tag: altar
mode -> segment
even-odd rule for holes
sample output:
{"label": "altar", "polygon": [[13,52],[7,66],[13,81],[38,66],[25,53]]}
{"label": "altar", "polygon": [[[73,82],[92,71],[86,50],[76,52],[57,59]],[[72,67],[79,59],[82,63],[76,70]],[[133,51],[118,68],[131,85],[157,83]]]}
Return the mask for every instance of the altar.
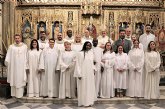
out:
{"label": "altar", "polygon": [[2,28],[0,38],[3,42],[0,47],[1,47],[2,51],[6,52],[6,48],[14,41],[12,36],[16,33],[20,34],[23,36],[30,36],[30,38],[39,38],[39,32],[42,30],[46,32],[49,38],[56,37],[57,32],[61,32],[65,38],[67,29],[72,29],[74,36],[78,34],[83,36],[85,29],[91,27],[95,29],[94,34],[92,30],[90,34],[94,37],[99,36],[103,28],[107,31],[109,37],[110,37],[114,40],[118,39],[118,34],[119,30],[127,27],[131,28],[133,33],[140,35],[144,32],[144,24],[151,24],[153,29],[158,32],[165,24],[164,22],[165,18],[164,5],[164,1],[160,0],[128,0],[13,0],[9,1],[1,1],[1,5],[2,7],[1,12],[1,17],[0,21]]}

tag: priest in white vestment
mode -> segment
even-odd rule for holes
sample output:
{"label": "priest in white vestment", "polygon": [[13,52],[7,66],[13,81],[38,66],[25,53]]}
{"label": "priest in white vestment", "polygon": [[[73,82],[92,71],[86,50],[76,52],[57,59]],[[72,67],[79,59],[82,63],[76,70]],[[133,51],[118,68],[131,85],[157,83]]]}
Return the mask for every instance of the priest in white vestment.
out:
{"label": "priest in white vestment", "polygon": [[83,45],[81,41],[81,36],[79,35],[78,34],[75,38],[74,42],[71,46],[72,50],[76,52],[80,52],[82,49]]}
{"label": "priest in white vestment", "polygon": [[152,40],[149,44],[148,52],[145,53],[145,82],[144,97],[146,99],[158,99],[160,96],[159,84],[160,80],[160,73],[159,68],[161,63],[160,56],[159,52],[156,51],[156,43],[153,41]]}
{"label": "priest in white vestment", "polygon": [[95,72],[95,81],[96,93],[97,97],[100,97],[100,90],[101,76],[101,60],[103,53],[103,48],[102,50],[99,46],[98,48],[98,40],[97,39],[93,39],[93,48],[92,48],[94,56],[94,63],[97,70]]}
{"label": "priest in white vestment", "polygon": [[111,42],[112,45],[114,41],[109,37],[108,38],[107,34],[105,30],[102,30],[102,35],[98,37],[98,46],[102,48],[103,50],[105,46],[105,45],[108,41]]}
{"label": "priest in white vestment", "polygon": [[30,50],[28,52],[28,70],[29,68],[28,77],[28,86],[27,91],[28,97],[39,97],[40,80],[39,65],[40,58],[42,50],[39,49],[39,45],[37,40],[35,39],[34,38],[31,42]]}
{"label": "priest in white vestment", "polygon": [[45,48],[41,54],[41,59],[39,69],[44,70],[44,72],[42,72],[41,77],[41,81],[40,96],[47,97],[58,97],[59,93],[59,77],[55,77],[57,76],[55,70],[56,72],[58,57],[59,56],[58,51],[54,46],[55,40],[53,39],[49,39],[49,47]]}
{"label": "priest in white vestment", "polygon": [[131,28],[126,28],[125,30],[126,34],[125,39],[132,41],[131,40],[132,35],[131,31],[132,33]]}
{"label": "priest in white vestment", "polygon": [[129,74],[128,85],[127,96],[134,97],[144,97],[144,89],[143,91],[144,85],[143,81],[144,75],[143,77],[144,73],[143,75],[144,69],[143,71],[144,65],[144,53],[143,48],[142,50],[139,46],[139,41],[137,40],[135,40],[133,46],[133,47],[129,52],[128,54],[129,58]]}
{"label": "priest in white vestment", "polygon": [[62,71],[60,73],[60,80],[59,93],[59,97],[60,99],[71,98],[75,98],[76,96],[76,81],[75,77],[73,77],[75,66],[75,59],[76,55],[74,51],[71,50],[71,43],[66,41],[65,43],[64,41],[65,51],[63,51],[60,53],[59,62],[60,66],[59,64],[60,69],[58,70]]}
{"label": "priest in white vestment", "polygon": [[77,83],[78,81],[77,85],[78,93],[78,106],[91,106],[93,105],[95,100],[96,100],[96,93],[95,86],[94,69],[95,69],[94,64],[94,60],[93,51],[91,49],[92,45],[91,43],[87,41],[86,43],[85,41],[82,51],[77,54],[76,60],[76,64],[74,73],[74,77],[77,77]]}
{"label": "priest in white vestment", "polygon": [[114,71],[115,59],[116,55],[115,57],[115,52],[112,51],[112,46],[110,42],[108,42],[105,44],[105,48],[103,52],[102,61],[101,59],[103,69],[104,69],[102,73],[101,84],[101,98],[110,98],[115,96],[114,83]]}
{"label": "priest in white vestment", "polygon": [[55,42],[55,47],[58,51],[59,52],[60,52],[65,50],[64,46],[64,42],[63,38],[62,33],[58,33],[57,38],[57,40]]}
{"label": "priest in white vestment", "polygon": [[82,38],[82,41],[83,45],[86,41],[90,41],[88,42],[92,43],[92,39],[93,40],[91,36],[90,37],[90,32],[87,30],[85,30],[85,34]]}
{"label": "priest in white vestment", "polygon": [[43,49],[49,47],[49,43],[47,42],[49,42],[46,37],[46,33],[44,31],[40,33],[40,39],[38,40],[39,46],[39,47],[42,51]]}
{"label": "priest in white vestment", "polygon": [[115,78],[114,77],[115,81],[115,87],[117,91],[116,96],[119,97],[123,97],[125,94],[125,92],[128,87],[127,83],[128,79],[128,71],[127,73],[128,65],[128,56],[127,54],[123,52],[123,45],[122,47],[121,45],[117,47],[118,53],[116,54],[115,67],[115,76],[114,74]]}
{"label": "priest in white vestment", "polygon": [[155,35],[151,34],[151,26],[150,25],[146,25],[146,33],[142,34],[139,38],[139,42],[142,43],[144,51],[146,52],[148,47],[149,42],[151,41],[155,41]]}
{"label": "priest in white vestment", "polygon": [[74,43],[74,37],[71,29],[68,29],[67,31],[67,35],[64,39],[64,43],[66,41],[73,43]]}
{"label": "priest in white vestment", "polygon": [[6,56],[5,63],[7,67],[7,82],[10,83],[11,89],[11,96],[18,98],[19,98],[23,97],[24,89],[24,88],[26,85],[27,77],[26,73],[27,65],[27,46],[23,43],[21,41],[22,39],[20,35],[16,34],[14,37],[15,43],[9,46]]}

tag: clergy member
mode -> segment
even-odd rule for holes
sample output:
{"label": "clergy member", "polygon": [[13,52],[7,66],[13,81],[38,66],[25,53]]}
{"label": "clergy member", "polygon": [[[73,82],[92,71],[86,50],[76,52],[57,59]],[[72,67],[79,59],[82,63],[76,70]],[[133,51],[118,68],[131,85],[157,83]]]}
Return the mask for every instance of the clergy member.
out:
{"label": "clergy member", "polygon": [[59,93],[59,83],[55,73],[57,65],[58,57],[58,52],[56,48],[54,47],[55,41],[54,39],[49,39],[49,47],[45,48],[42,53],[41,56],[40,66],[39,69],[44,71],[43,73],[42,71],[41,80],[41,89],[40,96],[47,97],[58,97]]}
{"label": "clergy member", "polygon": [[20,42],[22,41],[22,37],[18,34],[14,35],[14,37],[15,43],[11,45],[10,45],[6,55],[5,63],[7,67],[7,82],[10,83],[11,89],[11,96],[13,96],[17,98],[19,98],[23,97],[24,89],[24,88],[26,85],[27,75],[26,77],[27,61],[27,47],[24,43]]}

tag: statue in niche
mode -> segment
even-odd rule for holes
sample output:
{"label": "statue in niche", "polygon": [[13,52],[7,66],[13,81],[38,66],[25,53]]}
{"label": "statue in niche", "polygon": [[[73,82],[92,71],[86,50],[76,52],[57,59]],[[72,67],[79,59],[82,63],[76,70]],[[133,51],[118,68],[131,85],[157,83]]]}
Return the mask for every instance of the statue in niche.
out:
{"label": "statue in niche", "polygon": [[159,32],[158,35],[158,43],[159,47],[158,47],[161,52],[165,52],[165,30],[163,25],[162,28]]}
{"label": "statue in niche", "polygon": [[23,35],[23,41],[28,47],[29,48],[30,48],[30,44],[32,39],[34,39],[32,37],[31,30],[29,26],[28,26],[24,28]]}
{"label": "statue in niche", "polygon": [[143,33],[143,30],[144,28],[142,23],[140,22],[135,24],[137,25],[134,27],[136,27],[135,31],[137,38],[138,40],[139,38]]}
{"label": "statue in niche", "polygon": [[96,38],[97,37],[97,33],[96,28],[93,24],[93,18],[94,17],[90,16],[90,21],[88,26],[87,29],[90,33],[90,35],[94,38]]}
{"label": "statue in niche", "polygon": [[56,40],[57,38],[57,36],[59,32],[62,33],[62,26],[59,21],[55,21],[53,27],[53,36]]}
{"label": "statue in niche", "polygon": [[42,32],[46,32],[46,23],[42,21],[40,21],[37,27],[38,35],[38,40],[39,38],[39,34]]}

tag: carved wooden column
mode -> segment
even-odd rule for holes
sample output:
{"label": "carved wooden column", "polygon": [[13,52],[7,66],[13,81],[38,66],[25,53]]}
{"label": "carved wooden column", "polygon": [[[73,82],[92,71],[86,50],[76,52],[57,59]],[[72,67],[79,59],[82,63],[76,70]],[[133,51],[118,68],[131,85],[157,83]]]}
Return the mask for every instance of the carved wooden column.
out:
{"label": "carved wooden column", "polygon": [[2,37],[2,3],[0,3],[0,41],[1,39],[0,46],[0,54],[2,51],[2,42],[3,44]]}

